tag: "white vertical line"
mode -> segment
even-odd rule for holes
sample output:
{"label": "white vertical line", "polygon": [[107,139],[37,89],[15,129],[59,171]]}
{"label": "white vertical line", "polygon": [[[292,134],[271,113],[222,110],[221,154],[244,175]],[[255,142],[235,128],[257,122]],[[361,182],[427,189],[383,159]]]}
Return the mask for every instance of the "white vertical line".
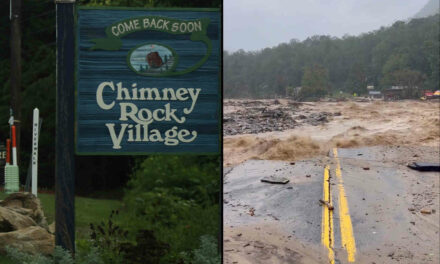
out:
{"label": "white vertical line", "polygon": [[39,134],[38,136],[39,130],[39,109],[35,108],[33,112],[33,127],[32,148],[32,195],[33,193],[36,197],[37,195],[38,179],[38,140]]}

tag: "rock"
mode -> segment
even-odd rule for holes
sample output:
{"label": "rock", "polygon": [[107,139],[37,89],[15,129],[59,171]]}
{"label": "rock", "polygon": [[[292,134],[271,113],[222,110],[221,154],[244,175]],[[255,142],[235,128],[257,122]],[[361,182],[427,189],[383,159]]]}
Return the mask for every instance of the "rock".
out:
{"label": "rock", "polygon": [[54,222],[48,226],[48,231],[53,234],[55,233],[55,222]]}
{"label": "rock", "polygon": [[34,220],[30,217],[16,212],[15,211],[5,207],[0,207],[0,232],[9,232],[14,231],[32,226],[36,226],[37,225]]}
{"label": "rock", "polygon": [[55,243],[54,235],[50,234],[47,230],[39,226],[31,226],[26,228],[12,232],[0,233],[0,253],[5,253],[5,247],[8,246],[16,248],[21,251],[31,254],[38,254],[49,255],[53,254]]}
{"label": "rock", "polygon": [[420,213],[425,214],[431,214],[432,212],[432,210],[428,209],[422,209],[420,212]]}
{"label": "rock", "polygon": [[42,208],[39,199],[30,193],[13,193],[0,202],[0,206],[2,206],[13,210],[19,213],[30,217],[39,225],[44,228],[47,228],[47,222]]}
{"label": "rock", "polygon": [[28,216],[32,215],[32,209],[21,208],[17,207],[7,207],[8,209],[13,210],[13,211],[22,215],[24,215]]}

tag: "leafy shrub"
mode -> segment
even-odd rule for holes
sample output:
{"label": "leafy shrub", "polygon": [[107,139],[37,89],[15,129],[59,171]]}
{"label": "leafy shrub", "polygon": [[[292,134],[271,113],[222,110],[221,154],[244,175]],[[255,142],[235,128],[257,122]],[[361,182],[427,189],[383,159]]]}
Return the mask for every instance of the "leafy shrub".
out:
{"label": "leafy shrub", "polygon": [[90,225],[91,232],[90,236],[91,240],[93,246],[99,249],[100,252],[105,263],[122,263],[123,259],[123,253],[122,244],[127,242],[128,231],[125,231],[119,226],[113,223],[113,216],[119,214],[119,212],[112,210],[107,223],[102,222],[95,226],[92,222]]}
{"label": "leafy shrub", "polygon": [[160,188],[156,188],[152,191],[139,193],[136,197],[133,202],[129,202],[132,211],[135,215],[135,217],[148,218],[151,223],[153,228],[159,226],[172,227],[179,223],[181,219],[186,217],[190,210],[196,204],[191,200],[184,200],[179,197],[172,194],[166,189]]}
{"label": "leafy shrub", "polygon": [[124,198],[124,212],[128,212],[127,221],[131,225],[126,227],[134,233],[144,229],[153,230],[158,239],[169,245],[169,252],[161,259],[161,263],[191,263],[192,251],[200,246],[199,238],[204,235],[218,236],[220,222],[219,211],[220,171],[220,161],[218,156],[151,156],[146,159],[138,159],[136,167],[129,182]]}
{"label": "leafy shrub", "polygon": [[90,237],[91,245],[99,250],[104,263],[115,264],[121,263],[128,264],[158,264],[163,256],[168,252],[169,246],[161,241],[157,240],[153,232],[149,230],[141,229],[137,230],[134,242],[128,239],[129,232],[119,225],[115,224],[113,217],[120,214],[118,211],[112,211],[107,222],[107,223],[102,222],[98,225],[90,224],[91,233]]}
{"label": "leafy shrub", "polygon": [[78,253],[74,260],[70,252],[56,245],[53,256],[34,255],[23,252],[15,248],[11,247],[6,247],[7,256],[14,260],[14,263],[21,264],[104,264],[96,248],[92,248],[86,253]]}
{"label": "leafy shrub", "polygon": [[193,258],[192,264],[220,264],[221,262],[221,258],[218,249],[218,245],[215,238],[211,236],[207,235],[205,235],[200,238],[201,243],[199,248],[194,250],[193,253],[194,257]]}
{"label": "leafy shrub", "polygon": [[160,156],[151,156],[146,159],[138,159],[132,176],[128,183],[129,188],[126,193],[126,199],[130,199],[141,193],[152,191],[157,188],[167,189],[169,194],[180,197],[185,200],[192,200],[202,205],[208,205],[218,203],[220,187],[220,160],[218,156],[174,156],[162,155]]}
{"label": "leafy shrub", "polygon": [[136,237],[136,243],[126,243],[122,245],[125,258],[125,263],[136,264],[156,264],[160,263],[162,257],[167,253],[169,249],[169,245],[165,243],[161,242],[157,240],[154,234],[151,230],[139,230]]}

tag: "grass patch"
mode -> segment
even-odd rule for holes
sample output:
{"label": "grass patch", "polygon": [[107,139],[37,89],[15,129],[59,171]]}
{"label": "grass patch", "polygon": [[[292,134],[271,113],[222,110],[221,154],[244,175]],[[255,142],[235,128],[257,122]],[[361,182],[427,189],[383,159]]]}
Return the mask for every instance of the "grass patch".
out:
{"label": "grass patch", "polygon": [[[81,197],[75,197],[75,213],[76,239],[87,239],[90,233],[89,228],[89,223],[95,223],[107,220],[112,210],[118,209],[122,206],[122,202],[118,200],[96,199]],[[55,194],[45,194],[43,193],[38,195],[42,205],[46,217],[49,224],[53,223],[55,218]],[[4,199],[7,195],[4,193],[0,193],[0,200]],[[2,263],[0,258],[0,264]]]}
{"label": "grass patch", "polygon": [[0,255],[0,264],[16,264],[13,262],[14,261],[5,256]]}

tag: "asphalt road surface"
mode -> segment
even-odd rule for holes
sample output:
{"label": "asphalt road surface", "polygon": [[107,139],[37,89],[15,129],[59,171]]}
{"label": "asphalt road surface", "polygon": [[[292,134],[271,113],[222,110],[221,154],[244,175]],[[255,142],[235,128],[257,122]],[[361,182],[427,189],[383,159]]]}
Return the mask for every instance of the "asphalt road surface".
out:
{"label": "asphalt road surface", "polygon": [[[428,147],[370,147],[357,149],[332,149],[327,156],[293,163],[279,161],[251,160],[225,171],[224,186],[224,211],[225,231],[252,226],[276,225],[281,228],[280,240],[286,237],[305,245],[303,254],[301,247],[294,249],[298,254],[290,256],[290,264],[297,258],[297,263],[308,263],[301,260],[302,255],[313,255],[313,249],[318,256],[315,263],[440,263],[439,254],[439,172],[417,172],[405,166],[412,161],[439,162],[439,149]],[[289,263],[285,257],[257,256],[246,247],[242,251],[228,247],[229,239],[225,243],[225,262],[234,258],[234,254],[243,254],[242,259],[254,263]],[[288,184],[273,184],[261,182],[261,179],[268,176],[289,179]],[[245,242],[246,235],[240,235],[239,242],[254,246],[252,238]],[[267,255],[276,254],[274,250],[263,252]],[[259,233],[265,231],[257,228]]]}

